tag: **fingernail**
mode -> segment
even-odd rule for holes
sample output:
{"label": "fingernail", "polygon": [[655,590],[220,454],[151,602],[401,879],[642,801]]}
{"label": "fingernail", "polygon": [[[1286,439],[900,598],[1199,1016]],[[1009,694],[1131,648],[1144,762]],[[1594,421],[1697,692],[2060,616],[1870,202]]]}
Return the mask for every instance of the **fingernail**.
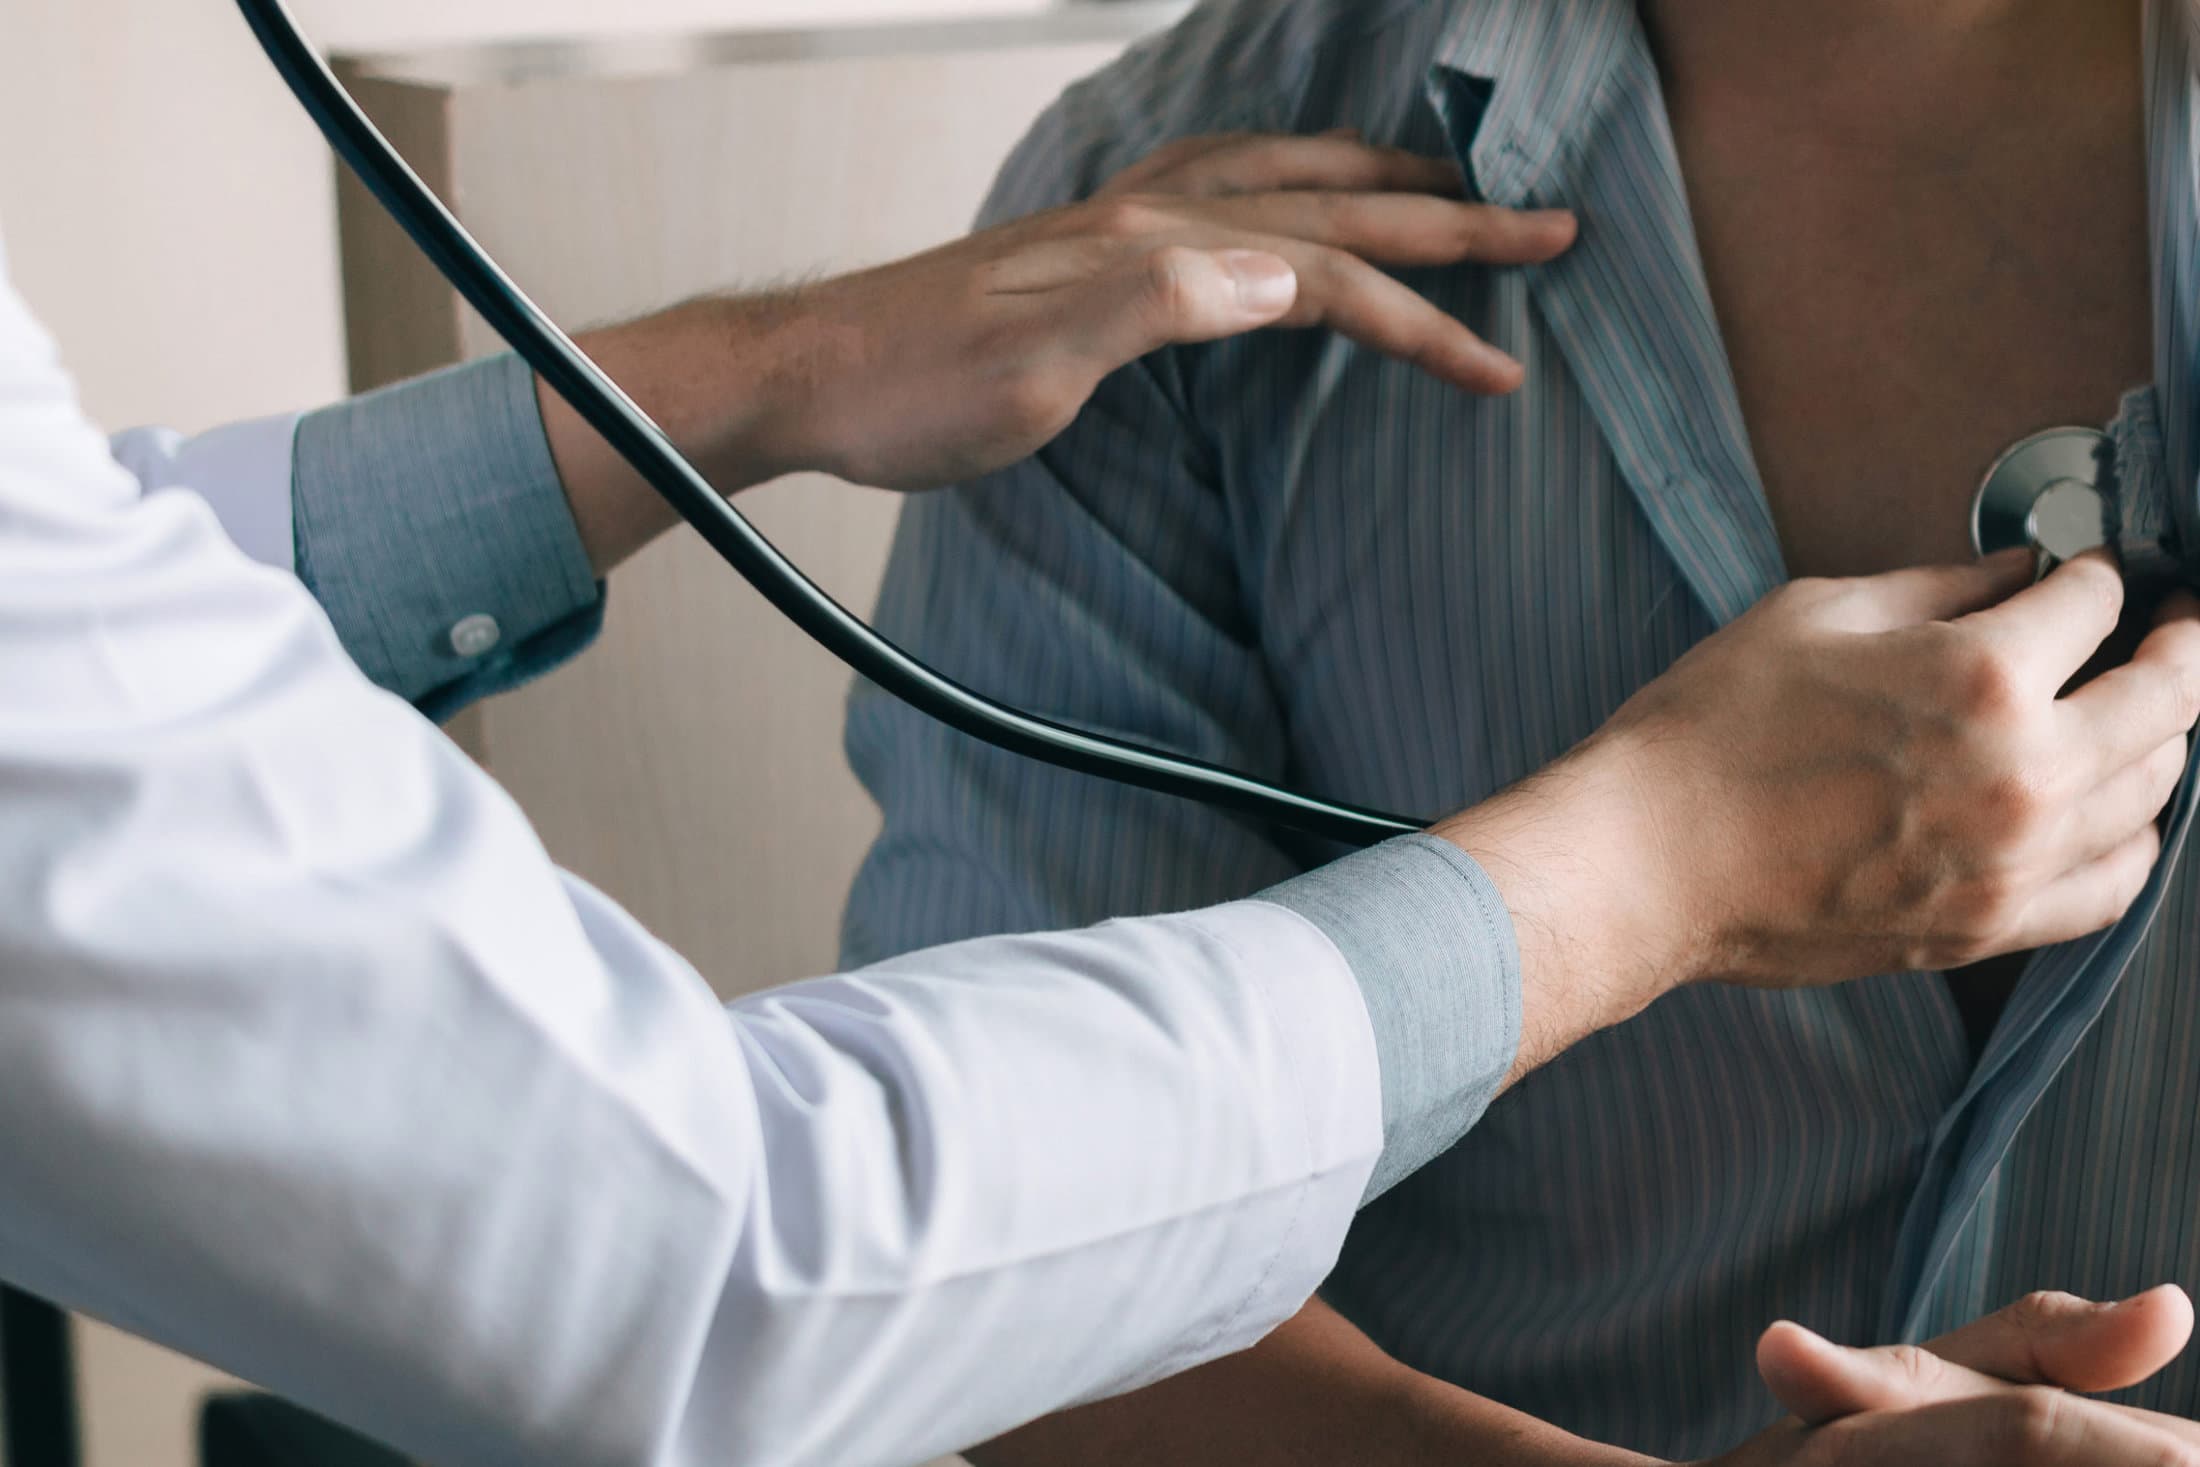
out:
{"label": "fingernail", "polygon": [[1273,316],[1289,308],[1295,301],[1298,283],[1295,273],[1281,257],[1258,251],[1228,251],[1218,257],[1235,284],[1240,307],[1251,315]]}

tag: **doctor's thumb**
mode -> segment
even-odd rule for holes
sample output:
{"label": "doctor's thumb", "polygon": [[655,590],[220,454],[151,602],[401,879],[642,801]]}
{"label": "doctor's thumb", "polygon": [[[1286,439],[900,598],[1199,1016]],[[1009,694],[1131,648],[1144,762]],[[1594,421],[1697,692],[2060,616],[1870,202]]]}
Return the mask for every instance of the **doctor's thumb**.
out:
{"label": "doctor's thumb", "polygon": [[1290,312],[1298,298],[1299,282],[1291,266],[1279,256],[1258,250],[1198,248],[1178,245],[1155,249],[1116,275],[1094,282],[1092,303],[1100,312],[1101,339],[1119,366],[1167,346],[1217,340],[1277,323]]}

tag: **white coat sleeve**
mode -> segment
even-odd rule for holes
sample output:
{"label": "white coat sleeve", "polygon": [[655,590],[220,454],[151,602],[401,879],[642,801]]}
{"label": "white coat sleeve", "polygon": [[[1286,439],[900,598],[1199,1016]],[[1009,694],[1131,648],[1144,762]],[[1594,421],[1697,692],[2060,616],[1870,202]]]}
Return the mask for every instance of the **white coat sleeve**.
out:
{"label": "white coat sleeve", "polygon": [[55,353],[0,274],[0,1275],[278,1390],[423,1458],[455,1463],[879,1464],[922,1460],[1062,1405],[1115,1392],[1250,1343],[1301,1305],[1332,1261],[1382,1145],[1381,1077],[1366,1004],[1338,947],[1302,916],[1262,901],[1063,936],[984,940],[720,1007],[697,975],[608,901],[554,870],[517,808],[409,707],[364,682],[297,581],[240,555],[196,495],[141,492],[81,414]]}

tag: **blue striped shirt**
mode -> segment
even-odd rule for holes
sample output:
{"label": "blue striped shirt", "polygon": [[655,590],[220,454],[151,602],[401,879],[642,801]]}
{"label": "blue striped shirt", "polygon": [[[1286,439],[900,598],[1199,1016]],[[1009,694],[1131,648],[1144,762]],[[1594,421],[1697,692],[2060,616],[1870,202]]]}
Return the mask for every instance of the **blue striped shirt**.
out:
{"label": "blue striped shirt", "polygon": [[[1112,379],[1066,437],[1020,468],[911,507],[880,610],[888,633],[965,681],[1054,717],[1168,746],[1355,802],[1434,815],[1471,805],[1564,753],[1685,652],[1786,575],[1708,294],[1651,51],[1629,0],[1216,0],[1060,101],[1009,164],[990,211],[997,218],[1071,200],[1169,137],[1236,128],[1308,131],[1343,125],[1426,153],[1455,148],[1490,201],[1581,210],[1585,236],[1569,256],[1531,271],[1418,271],[1408,281],[1527,364],[1524,392],[1477,401],[1332,337],[1275,335],[1160,355]],[[1751,1365],[1760,1328],[1790,1316],[1849,1342],[1923,1337],[2040,1286],[2113,1296],[2169,1278],[2200,1287],[2200,997],[2188,978],[2200,946],[2200,889],[2172,854],[2134,913],[2111,933],[2036,956],[1975,1067],[1958,1009],[1937,975],[1891,975],[1829,992],[1685,991],[1568,1054],[1506,1095],[1460,1146],[1365,1213],[1326,1294],[1403,1361],[1597,1439],[1677,1457],[1722,1451],[1778,1414]],[[849,752],[886,816],[845,922],[850,962],[985,932],[1046,927],[1213,902],[1269,886],[1330,852],[1232,817],[1016,762],[859,690],[850,707]],[[2196,505],[2193,378],[2200,323],[2188,0],[2154,0],[2147,22],[2158,328],[2157,381],[2126,402],[2122,460],[2191,532]],[[2131,1399],[2200,1413],[2200,1354],[2189,1354]]]}

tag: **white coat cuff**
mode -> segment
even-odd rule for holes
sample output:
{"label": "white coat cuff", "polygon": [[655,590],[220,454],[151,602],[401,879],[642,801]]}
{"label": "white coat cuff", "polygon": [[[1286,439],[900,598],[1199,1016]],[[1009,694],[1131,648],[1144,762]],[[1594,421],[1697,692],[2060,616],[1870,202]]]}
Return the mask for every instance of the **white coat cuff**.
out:
{"label": "white coat cuff", "polygon": [[227,536],[254,561],[288,572],[295,572],[292,484],[293,449],[300,415],[286,414],[220,428],[191,437],[160,429],[138,429],[113,439],[114,454],[148,494],[167,489],[186,489],[209,503]]}
{"label": "white coat cuff", "polygon": [[1239,959],[1240,970],[1260,981],[1265,1017],[1281,1061],[1270,1072],[1280,1092],[1263,1098],[1278,1133],[1302,1133],[1305,1186],[1295,1209],[1255,1212],[1273,1234],[1236,1251],[1247,1273],[1244,1302],[1222,1336],[1151,1378],[1251,1345],[1301,1310],[1332,1270],[1382,1151],[1384,1131],[1383,1079],[1373,1023],[1354,970],[1335,940],[1305,916],[1269,901],[1249,899],[1186,917]]}

